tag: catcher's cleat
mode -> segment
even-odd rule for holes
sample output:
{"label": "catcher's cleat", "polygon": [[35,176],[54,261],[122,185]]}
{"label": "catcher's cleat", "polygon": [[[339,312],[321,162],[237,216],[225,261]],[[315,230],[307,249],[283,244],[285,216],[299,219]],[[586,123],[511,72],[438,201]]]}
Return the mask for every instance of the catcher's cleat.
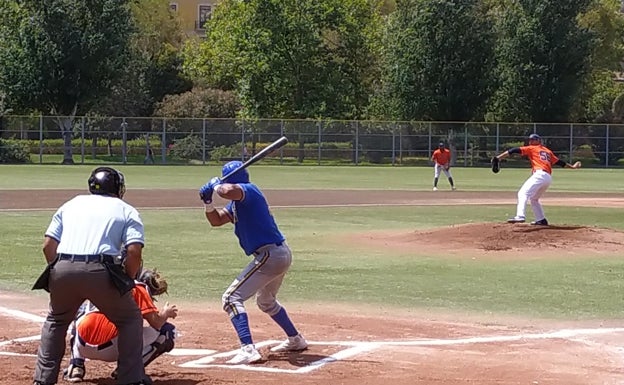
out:
{"label": "catcher's cleat", "polygon": [[525,217],[516,216],[512,218],[510,218],[506,221],[509,223],[524,223],[525,221]]}
{"label": "catcher's cleat", "polygon": [[84,380],[85,372],[85,367],[80,365],[70,364],[68,368],[64,370],[63,375],[64,373],[63,379],[68,382],[75,383],[81,382]]}
{"label": "catcher's cleat", "polygon": [[241,347],[240,351],[231,359],[227,361],[227,364],[236,364],[234,365],[243,364],[247,364],[259,361],[262,357],[253,344],[249,344]]}
{"label": "catcher's cleat", "polygon": [[530,222],[530,225],[535,225],[548,226],[549,224],[545,217],[544,219],[537,221]]}
{"label": "catcher's cleat", "polygon": [[270,349],[271,352],[278,352],[299,351],[305,350],[308,348],[308,344],[304,337],[300,334],[293,337],[289,337],[284,341],[278,345]]}

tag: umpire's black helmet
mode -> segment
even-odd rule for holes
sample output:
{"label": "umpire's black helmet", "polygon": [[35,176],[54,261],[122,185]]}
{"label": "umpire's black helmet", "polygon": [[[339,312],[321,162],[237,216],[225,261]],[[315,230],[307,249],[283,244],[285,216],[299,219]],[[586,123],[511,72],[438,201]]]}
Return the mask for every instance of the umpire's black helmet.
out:
{"label": "umpire's black helmet", "polygon": [[122,173],[110,167],[99,167],[93,170],[88,180],[89,190],[92,194],[107,195],[115,196],[122,199],[125,192],[125,181]]}

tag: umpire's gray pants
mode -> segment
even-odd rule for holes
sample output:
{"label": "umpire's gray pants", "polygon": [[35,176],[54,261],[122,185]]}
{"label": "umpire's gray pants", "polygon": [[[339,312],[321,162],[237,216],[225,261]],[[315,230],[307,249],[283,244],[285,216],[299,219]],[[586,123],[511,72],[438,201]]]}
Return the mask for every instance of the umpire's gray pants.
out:
{"label": "umpire's gray pants", "polygon": [[115,324],[119,332],[118,384],[127,384],[139,382],[145,378],[145,374],[142,358],[142,331],[143,319],[130,291],[122,296],[113,284],[105,267],[99,263],[72,262],[63,260],[57,262],[51,271],[49,286],[50,294],[49,311],[42,328],[34,379],[41,382],[53,384],[57,382],[61,363],[65,352],[67,331],[78,309],[85,299],[89,299],[109,320]]}

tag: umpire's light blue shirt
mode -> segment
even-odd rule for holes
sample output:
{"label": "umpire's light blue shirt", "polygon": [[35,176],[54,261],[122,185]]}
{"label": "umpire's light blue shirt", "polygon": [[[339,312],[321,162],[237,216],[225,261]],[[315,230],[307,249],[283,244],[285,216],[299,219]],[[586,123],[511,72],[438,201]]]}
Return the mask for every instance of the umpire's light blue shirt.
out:
{"label": "umpire's light blue shirt", "polygon": [[60,241],[56,252],[68,254],[95,255],[99,254],[120,255],[123,245],[138,243],[144,244],[144,227],[138,211],[133,207],[119,198],[101,195],[79,195],[62,205],[53,216],[45,235]]}

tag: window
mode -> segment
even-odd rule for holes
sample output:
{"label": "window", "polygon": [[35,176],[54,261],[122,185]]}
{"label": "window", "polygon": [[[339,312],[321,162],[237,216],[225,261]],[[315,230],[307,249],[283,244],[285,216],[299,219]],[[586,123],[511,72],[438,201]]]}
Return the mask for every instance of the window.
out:
{"label": "window", "polygon": [[178,8],[178,3],[170,3],[169,6],[171,11],[176,12],[177,12]]}
{"label": "window", "polygon": [[199,16],[197,25],[198,29],[205,29],[204,25],[211,17],[212,5],[202,4],[198,6],[198,12]]}

